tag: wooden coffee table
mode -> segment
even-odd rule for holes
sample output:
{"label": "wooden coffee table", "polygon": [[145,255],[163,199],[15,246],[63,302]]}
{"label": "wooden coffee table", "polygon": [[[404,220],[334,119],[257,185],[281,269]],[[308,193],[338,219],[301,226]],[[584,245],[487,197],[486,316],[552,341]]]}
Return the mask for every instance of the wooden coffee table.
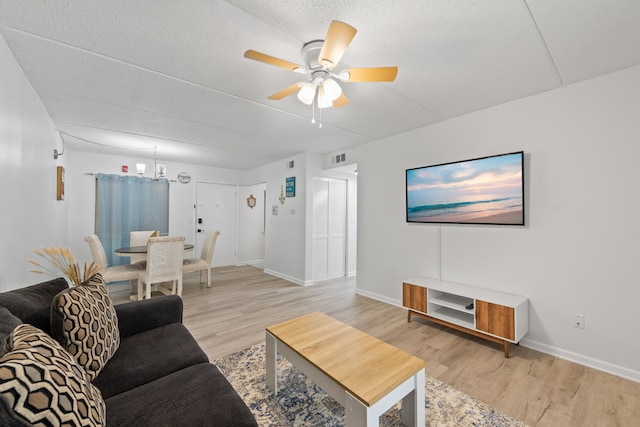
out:
{"label": "wooden coffee table", "polygon": [[276,353],[281,354],[308,377],[345,407],[345,426],[379,426],[379,416],[402,399],[402,418],[405,426],[423,427],[425,423],[425,361],[339,321],[319,312],[310,314],[274,325],[266,328],[266,367],[267,385],[272,392],[278,393],[276,365]]}

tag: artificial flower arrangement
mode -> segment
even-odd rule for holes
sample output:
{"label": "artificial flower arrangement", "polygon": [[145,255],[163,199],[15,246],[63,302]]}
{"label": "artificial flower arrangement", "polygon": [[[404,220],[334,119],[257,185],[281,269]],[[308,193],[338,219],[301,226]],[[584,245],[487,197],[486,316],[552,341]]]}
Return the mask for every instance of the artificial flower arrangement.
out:
{"label": "artificial flower arrangement", "polygon": [[99,267],[93,261],[89,264],[85,262],[83,271],[80,267],[71,251],[66,247],[58,247],[52,246],[47,248],[35,249],[34,252],[49,262],[54,268],[44,266],[33,260],[29,259],[27,262],[43,270],[31,270],[31,272],[41,274],[49,274],[55,277],[61,273],[72,286],[78,286],[100,271]]}

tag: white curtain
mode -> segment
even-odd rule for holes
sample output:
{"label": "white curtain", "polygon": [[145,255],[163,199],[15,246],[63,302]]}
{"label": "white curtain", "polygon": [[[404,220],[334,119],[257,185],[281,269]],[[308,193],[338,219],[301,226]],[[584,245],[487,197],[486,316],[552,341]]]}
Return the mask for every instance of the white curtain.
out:
{"label": "white curtain", "polygon": [[128,258],[116,256],[114,251],[118,248],[129,246],[129,231],[152,230],[159,230],[160,235],[168,235],[169,189],[169,182],[165,179],[156,180],[134,176],[127,176],[107,174],[98,174],[96,180],[96,233],[103,245],[107,258],[109,266],[124,264],[128,263]]}

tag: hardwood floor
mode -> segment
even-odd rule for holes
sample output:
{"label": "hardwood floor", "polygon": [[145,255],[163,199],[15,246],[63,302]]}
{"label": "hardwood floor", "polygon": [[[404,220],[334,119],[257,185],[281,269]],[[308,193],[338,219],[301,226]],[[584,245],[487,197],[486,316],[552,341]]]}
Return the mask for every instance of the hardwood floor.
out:
{"label": "hardwood floor", "polygon": [[[264,327],[314,311],[320,311],[428,361],[427,374],[532,426],[634,426],[640,424],[640,384],[617,377],[522,347],[511,347],[511,358],[505,359],[501,346],[416,318],[408,324],[406,310],[355,294],[355,278],[334,280],[303,287],[269,275],[253,267],[214,268],[211,289],[198,283],[198,273],[185,274],[183,295],[184,307],[184,323],[198,341],[211,360],[246,348],[264,340]],[[112,285],[110,289],[115,303],[128,302],[128,286]]]}

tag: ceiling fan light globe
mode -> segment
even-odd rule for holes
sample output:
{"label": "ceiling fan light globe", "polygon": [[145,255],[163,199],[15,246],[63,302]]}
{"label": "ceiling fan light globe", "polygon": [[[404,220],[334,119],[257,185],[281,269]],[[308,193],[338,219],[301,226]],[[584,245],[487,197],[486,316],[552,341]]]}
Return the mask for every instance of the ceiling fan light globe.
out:
{"label": "ceiling fan light globe", "polygon": [[336,100],[342,94],[342,90],[339,84],[334,80],[330,78],[326,78],[322,84],[322,88],[326,96],[332,101]]}
{"label": "ceiling fan light globe", "polygon": [[315,97],[315,87],[312,83],[306,82],[308,83],[303,84],[298,92],[297,96],[300,101],[307,105],[311,105]]}
{"label": "ceiling fan light globe", "polygon": [[340,72],[337,77],[342,81],[344,82],[349,81],[350,77],[350,75],[349,71],[345,71],[347,70]]}
{"label": "ceiling fan light globe", "polygon": [[318,99],[317,97],[318,108],[327,108],[332,106],[332,100],[327,95],[324,90],[322,86],[321,86],[318,91]]}

